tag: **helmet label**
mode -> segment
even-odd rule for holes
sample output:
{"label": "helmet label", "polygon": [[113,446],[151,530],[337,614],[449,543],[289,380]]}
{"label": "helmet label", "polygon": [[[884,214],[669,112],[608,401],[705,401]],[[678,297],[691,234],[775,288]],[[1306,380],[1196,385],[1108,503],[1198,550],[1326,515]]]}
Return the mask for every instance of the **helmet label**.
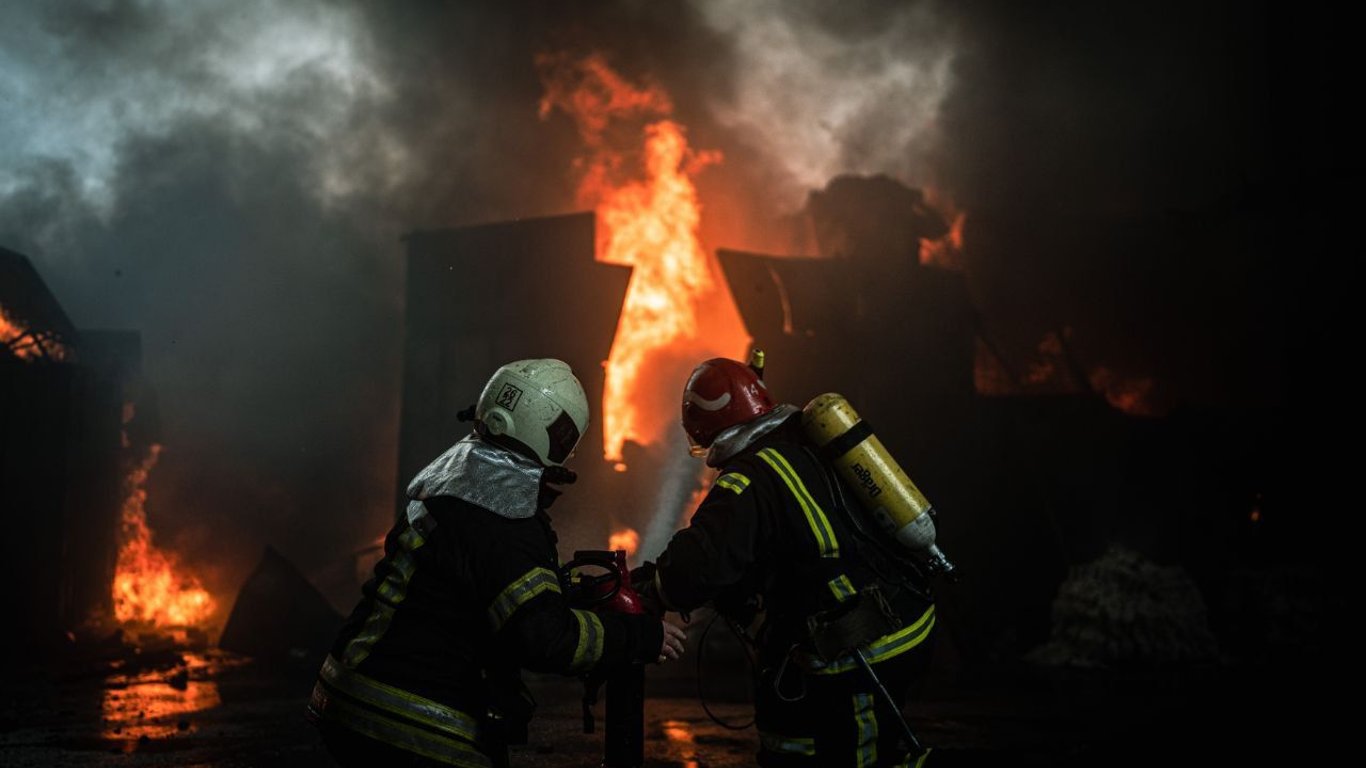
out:
{"label": "helmet label", "polygon": [[522,394],[522,390],[511,384],[505,382],[496,400],[497,405],[511,411],[515,411]]}

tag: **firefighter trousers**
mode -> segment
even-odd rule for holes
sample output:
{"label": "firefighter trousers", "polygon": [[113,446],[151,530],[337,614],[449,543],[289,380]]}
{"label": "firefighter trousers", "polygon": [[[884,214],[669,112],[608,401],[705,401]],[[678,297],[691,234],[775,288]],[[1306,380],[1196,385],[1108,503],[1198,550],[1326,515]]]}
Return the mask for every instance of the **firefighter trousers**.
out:
{"label": "firefighter trousers", "polygon": [[[925,765],[927,753],[916,756],[907,755],[897,713],[883,698],[861,668],[824,676],[804,671],[795,663],[764,670],[759,679],[755,697],[756,725],[761,739],[757,762],[764,768],[864,768]],[[932,640],[873,666],[888,691],[902,706],[923,681],[931,653]]]}

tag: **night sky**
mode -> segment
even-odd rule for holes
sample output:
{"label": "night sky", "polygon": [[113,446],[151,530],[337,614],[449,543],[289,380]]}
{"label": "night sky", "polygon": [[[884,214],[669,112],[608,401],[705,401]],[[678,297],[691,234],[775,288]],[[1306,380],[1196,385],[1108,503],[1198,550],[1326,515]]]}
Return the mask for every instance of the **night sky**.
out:
{"label": "night sky", "polygon": [[147,377],[158,392],[164,453],[151,482],[150,517],[160,536],[193,559],[218,591],[233,590],[263,544],[271,543],[315,575],[375,538],[392,511],[401,356],[402,234],[420,229],[574,210],[576,131],[562,114],[540,120],[534,55],[545,50],[602,51],[629,78],[663,84],[696,147],[721,149],[727,160],[700,177],[706,246],[779,249],[781,221],[838,173],[887,174],[913,186],[933,186],[966,212],[966,270],[986,328],[1022,367],[1046,332],[1071,327],[1077,356],[1129,378],[1151,378],[1160,407],[1266,408],[1286,404],[1308,277],[1322,252],[1310,241],[1326,210],[1313,193],[1347,178],[1331,165],[1316,81],[1323,55],[1305,44],[1318,22],[1308,10],[1292,22],[1255,3],[836,3],[718,0],[689,2],[369,3],[334,1],[145,2],[8,2],[0,10],[0,245],[28,254],[79,327],[141,330]]}

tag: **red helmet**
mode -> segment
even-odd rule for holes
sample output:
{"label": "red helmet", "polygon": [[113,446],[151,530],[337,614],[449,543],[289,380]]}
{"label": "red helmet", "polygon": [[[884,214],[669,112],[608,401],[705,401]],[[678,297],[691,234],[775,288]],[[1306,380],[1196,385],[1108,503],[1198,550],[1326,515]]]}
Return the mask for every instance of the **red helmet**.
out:
{"label": "red helmet", "polygon": [[752,367],[738,361],[722,358],[714,358],[704,362],[693,371],[685,387],[682,405],[682,424],[693,444],[703,448],[709,447],[721,432],[732,426],[745,423],[768,413],[776,407],[766,387]]}

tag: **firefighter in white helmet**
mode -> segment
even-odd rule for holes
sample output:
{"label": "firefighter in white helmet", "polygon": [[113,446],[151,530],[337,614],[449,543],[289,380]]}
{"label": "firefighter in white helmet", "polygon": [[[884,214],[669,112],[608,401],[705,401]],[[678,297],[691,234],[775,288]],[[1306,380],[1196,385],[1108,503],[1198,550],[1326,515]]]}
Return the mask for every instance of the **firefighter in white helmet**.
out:
{"label": "firefighter in white helmet", "polygon": [[[750,365],[718,357],[696,367],[683,392],[682,423],[695,451],[720,473],[687,527],[676,534],[653,567],[648,564],[632,577],[646,584],[664,608],[687,612],[708,603],[746,625],[761,604],[766,618],[759,632],[760,668],[755,699],[760,766],[869,766],[918,765],[924,754],[912,735],[898,727],[899,706],[925,671],[935,612],[924,575],[894,546],[861,525],[829,464],[821,459],[802,429],[800,409],[774,401],[761,377],[761,356]],[[894,709],[873,681],[877,677],[899,705]],[[857,660],[854,649],[862,653],[873,675]]]}
{"label": "firefighter in white helmet", "polygon": [[418,474],[406,488],[410,501],[385,540],[385,553],[319,673],[309,708],[332,753],[343,765],[419,765],[494,766],[507,764],[506,744],[524,740],[532,705],[520,680],[520,668],[579,675],[620,665],[677,658],[682,651],[682,631],[650,616],[592,613],[567,606],[557,576],[556,537],[546,510],[560,492],[551,486],[574,481],[574,474],[563,466],[589,425],[589,408],[583,389],[567,364],[555,359],[531,359],[505,364],[489,379],[474,409],[475,428]]}

